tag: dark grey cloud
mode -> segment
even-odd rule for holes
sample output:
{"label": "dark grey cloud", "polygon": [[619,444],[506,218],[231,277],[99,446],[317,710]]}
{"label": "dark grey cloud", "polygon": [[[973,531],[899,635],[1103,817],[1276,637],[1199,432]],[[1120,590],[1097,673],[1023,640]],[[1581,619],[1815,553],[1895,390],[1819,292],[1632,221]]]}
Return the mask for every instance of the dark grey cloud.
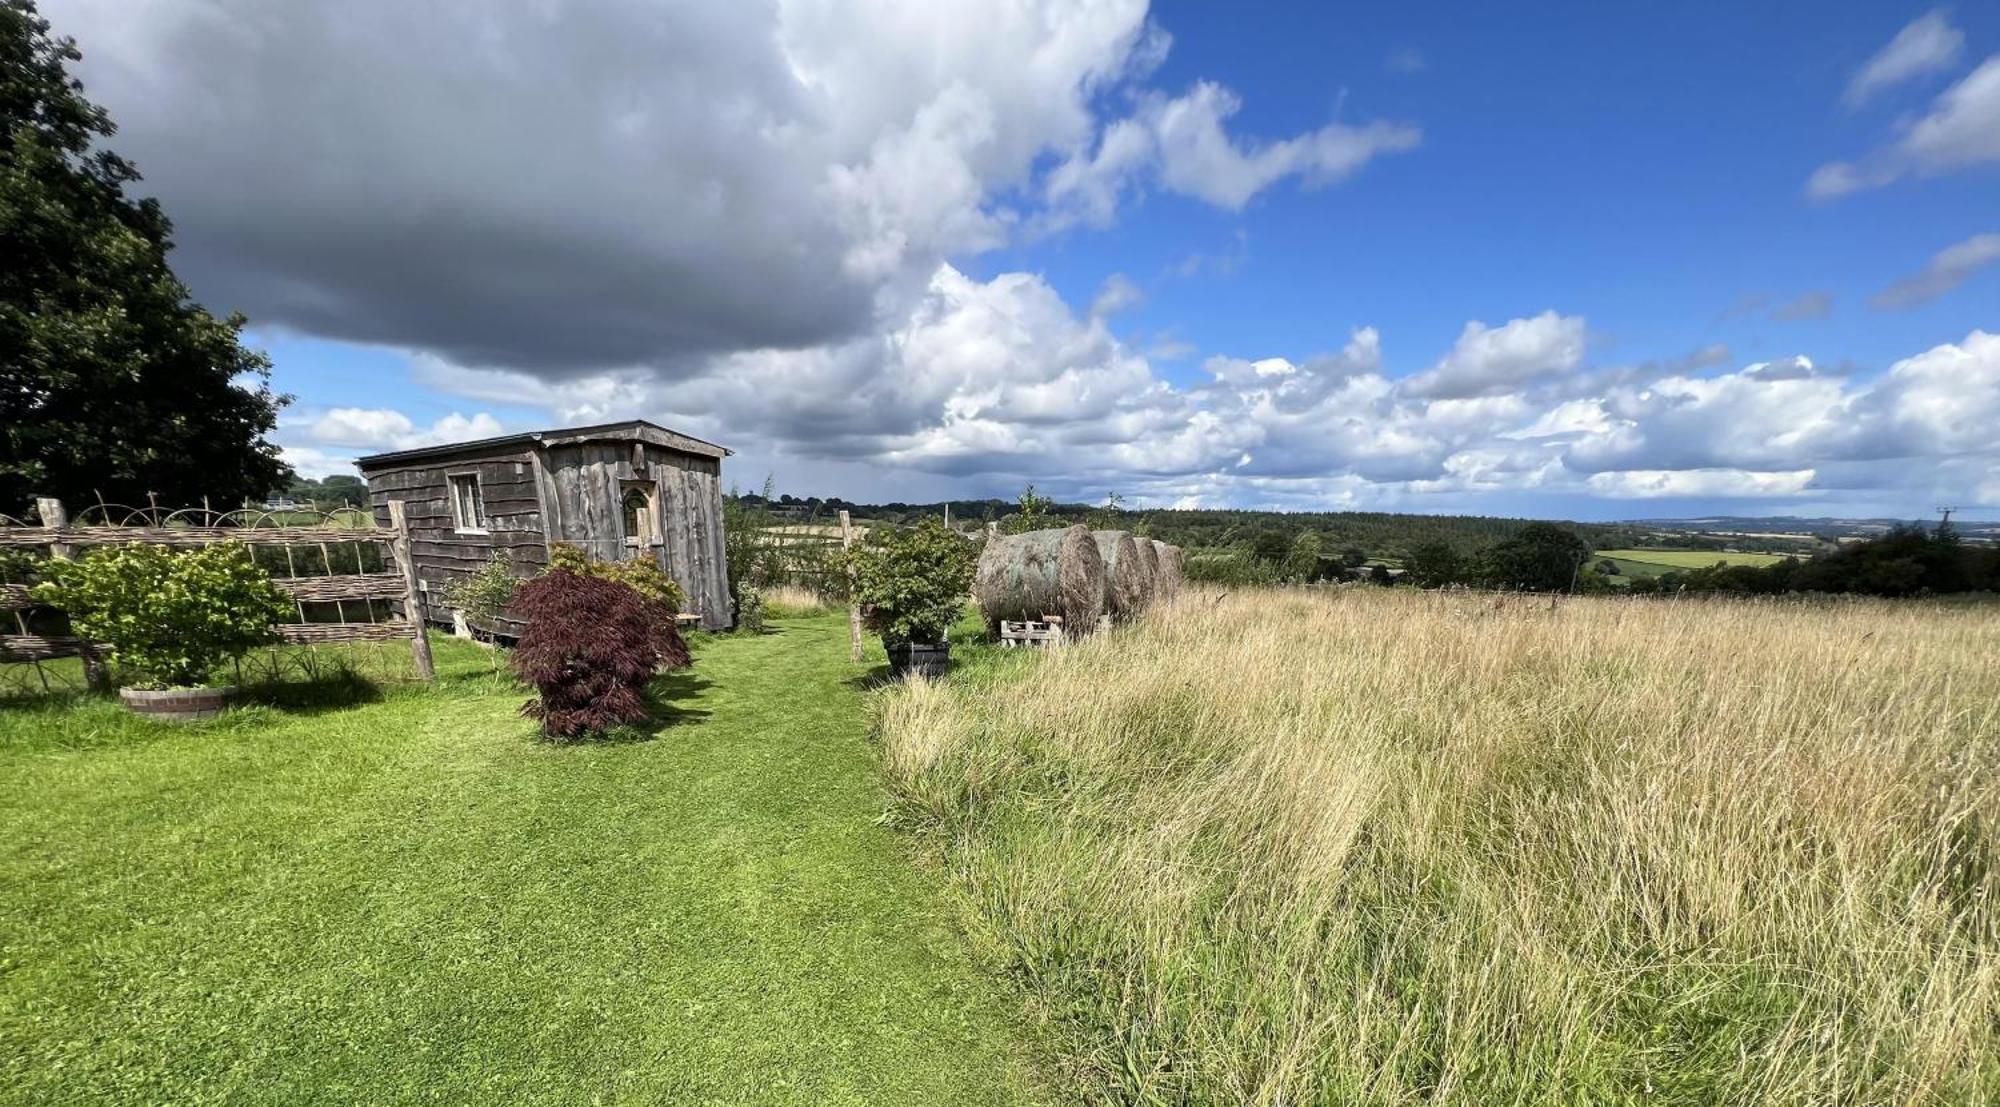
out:
{"label": "dark grey cloud", "polygon": [[974,23],[942,8],[837,7],[809,2],[510,4],[224,0],[197,5],[68,0],[49,11],[58,31],[78,38],[88,90],[121,124],[115,146],[138,163],[180,230],[176,265],[208,305],[330,338],[411,346],[467,364],[562,372],[645,363],[673,374],[705,354],[836,341],[871,329],[884,298],[918,294],[944,256],[995,245],[1006,219],[988,207],[989,193],[1020,178],[1038,154],[1089,136],[1088,89],[1118,77],[1145,28],[1143,2],[1125,0],[1085,12],[1019,10]]}

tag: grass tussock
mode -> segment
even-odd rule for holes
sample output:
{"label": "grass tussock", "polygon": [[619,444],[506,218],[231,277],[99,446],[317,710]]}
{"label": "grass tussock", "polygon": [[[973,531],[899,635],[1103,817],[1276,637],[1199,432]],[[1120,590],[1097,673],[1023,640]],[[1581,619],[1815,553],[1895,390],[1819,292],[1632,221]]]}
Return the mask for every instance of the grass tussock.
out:
{"label": "grass tussock", "polygon": [[881,748],[899,820],[936,844],[956,885],[1058,1031],[1091,1097],[1170,1103],[1977,1103],[2000,1099],[2000,608],[1913,604],[1680,603],[1354,590],[1336,594],[1195,592],[1135,627],[1037,657],[997,659],[946,684],[910,683],[882,701]]}
{"label": "grass tussock", "polygon": [[765,586],[762,591],[766,616],[773,618],[794,618],[815,616],[829,613],[838,609],[838,604],[803,585],[785,583]]}

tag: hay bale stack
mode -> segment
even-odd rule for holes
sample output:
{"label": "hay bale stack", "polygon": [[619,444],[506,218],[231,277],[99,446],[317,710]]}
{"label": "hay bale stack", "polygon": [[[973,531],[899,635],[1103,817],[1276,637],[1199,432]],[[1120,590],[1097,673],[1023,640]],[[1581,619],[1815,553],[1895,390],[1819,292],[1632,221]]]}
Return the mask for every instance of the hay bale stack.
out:
{"label": "hay bale stack", "polygon": [[1079,637],[1093,632],[1105,606],[1104,562],[1087,527],[1078,526],[990,538],[979,560],[972,591],[990,628],[1005,620],[1040,620],[1049,615],[1061,615],[1067,635]]}
{"label": "hay bale stack", "polygon": [[1156,585],[1151,567],[1138,548],[1149,541],[1123,531],[1103,530],[1091,532],[1104,564],[1105,609],[1114,619],[1125,621],[1137,617],[1156,597]]}
{"label": "hay bale stack", "polygon": [[1149,576],[1154,582],[1152,599],[1159,599],[1157,582],[1160,571],[1160,564],[1156,540],[1135,537],[1139,554],[1146,567]]}
{"label": "hay bale stack", "polygon": [[1158,567],[1154,583],[1154,594],[1157,602],[1170,602],[1176,597],[1184,579],[1184,564],[1183,553],[1180,547],[1152,539]]}

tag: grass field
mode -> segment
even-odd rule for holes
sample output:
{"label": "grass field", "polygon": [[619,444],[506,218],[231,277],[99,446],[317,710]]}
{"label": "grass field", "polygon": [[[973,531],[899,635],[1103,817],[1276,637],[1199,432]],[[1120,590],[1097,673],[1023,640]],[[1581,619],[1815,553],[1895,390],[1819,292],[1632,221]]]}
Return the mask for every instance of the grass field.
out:
{"label": "grass field", "polygon": [[1225,599],[1197,590],[1143,624],[1045,655],[988,656],[944,683],[911,685],[881,704],[880,741],[898,822],[935,852],[969,921],[1009,953],[1089,1094],[1109,1101],[1190,1104],[1975,1104],[2000,1102],[2000,633],[2000,609],[1903,603],[1660,603],[1367,589],[1317,594],[1239,589]]}
{"label": "grass field", "polygon": [[1720,564],[1762,567],[1784,560],[1783,556],[1774,554],[1685,550],[1622,549],[1597,551],[1593,559],[1610,559],[1616,563],[1625,576],[1657,576],[1663,573],[1709,567]]}
{"label": "grass field", "polygon": [[779,624],[774,634],[707,641],[692,673],[668,681],[669,720],[650,740],[568,747],[539,745],[518,712],[525,693],[495,681],[483,650],[439,640],[446,676],[437,689],[403,688],[338,709],[247,708],[219,723],[181,730],[143,723],[102,701],[0,711],[0,1103],[1001,1104],[1034,1099],[1015,998],[975,971],[943,901],[878,818],[884,807],[842,618]]}

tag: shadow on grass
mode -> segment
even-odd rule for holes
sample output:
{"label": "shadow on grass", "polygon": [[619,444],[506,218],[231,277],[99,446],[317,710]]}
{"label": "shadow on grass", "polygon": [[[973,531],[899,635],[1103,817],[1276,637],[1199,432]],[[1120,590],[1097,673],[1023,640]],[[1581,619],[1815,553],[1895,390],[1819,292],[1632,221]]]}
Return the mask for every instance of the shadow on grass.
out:
{"label": "shadow on grass", "polygon": [[712,684],[691,669],[684,669],[656,676],[646,690],[647,718],[643,722],[615,727],[599,733],[550,742],[559,745],[616,745],[651,741],[670,729],[701,724],[713,715],[709,710],[684,706],[680,701],[692,699]]}
{"label": "shadow on grass", "polygon": [[895,684],[900,680],[886,661],[848,679],[845,682],[848,686],[862,692],[867,692]]}
{"label": "shadow on grass", "polygon": [[381,687],[372,679],[352,669],[337,669],[309,677],[247,683],[240,688],[236,703],[243,705],[263,705],[295,714],[313,715],[380,701],[383,697]]}

